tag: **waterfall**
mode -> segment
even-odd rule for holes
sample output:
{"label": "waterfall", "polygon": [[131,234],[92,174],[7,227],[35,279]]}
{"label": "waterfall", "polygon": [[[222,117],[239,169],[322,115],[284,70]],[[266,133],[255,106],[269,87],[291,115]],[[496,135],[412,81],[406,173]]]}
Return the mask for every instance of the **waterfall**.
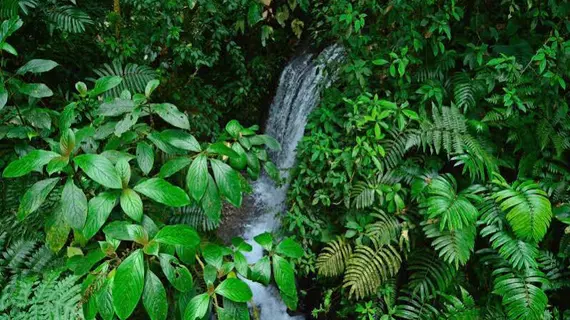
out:
{"label": "waterfall", "polygon": [[[288,64],[281,75],[278,88],[271,107],[266,127],[266,133],[277,139],[281,145],[281,151],[271,154],[272,160],[281,171],[281,177],[287,181],[288,171],[294,164],[297,144],[303,136],[308,115],[319,102],[321,89],[329,85],[334,77],[325,66],[333,63],[337,63],[343,59],[343,48],[337,45],[332,45],[325,49],[316,58],[311,54],[307,54],[297,57]],[[249,263],[254,263],[263,256],[263,249],[252,240],[254,236],[267,231],[273,231],[279,228],[278,220],[274,215],[285,210],[285,204],[288,182],[278,187],[267,176],[262,176],[253,186],[254,212],[250,213],[250,224],[246,225],[243,236],[255,248],[245,256]],[[265,287],[257,283],[249,282],[252,289],[254,302],[260,310],[260,320],[269,320],[302,319],[304,317],[291,317],[287,314],[286,307],[280,298],[278,290],[273,287]]]}

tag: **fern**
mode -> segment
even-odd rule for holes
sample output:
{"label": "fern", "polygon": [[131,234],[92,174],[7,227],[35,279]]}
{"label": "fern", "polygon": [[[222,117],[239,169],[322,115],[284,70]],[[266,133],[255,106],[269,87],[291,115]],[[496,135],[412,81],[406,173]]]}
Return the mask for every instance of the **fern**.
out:
{"label": "fern", "polygon": [[190,226],[200,231],[210,231],[214,230],[218,227],[220,222],[213,220],[205,214],[201,207],[195,206],[185,206],[178,210],[169,220],[169,224],[185,224]]}
{"label": "fern", "polygon": [[460,287],[461,299],[455,296],[446,294],[440,293],[440,296],[444,299],[443,306],[444,311],[440,318],[440,319],[453,320],[480,320],[480,312],[473,298],[464,288]]}
{"label": "fern", "polygon": [[355,296],[356,299],[360,299],[370,295],[374,294],[383,281],[396,275],[399,270],[402,261],[398,252],[391,246],[382,246],[373,240],[371,246],[361,245],[357,245],[346,267],[343,283],[343,288],[349,288],[349,297]]}
{"label": "fern", "polygon": [[558,289],[570,287],[570,275],[567,266],[558,258],[551,252],[542,250],[538,255],[537,260],[539,265],[539,269],[545,274],[545,278],[549,281],[543,286],[544,290],[558,290]]}
{"label": "fern", "polygon": [[80,306],[81,294],[81,289],[78,276],[62,276],[62,272],[57,270],[44,273],[41,277],[35,276],[18,278],[15,282],[4,289],[0,298],[0,311],[6,314],[7,319],[25,319],[48,320],[55,319],[68,320],[83,319],[83,313]]}
{"label": "fern", "polygon": [[540,319],[544,313],[548,300],[547,296],[541,288],[542,284],[546,283],[543,273],[537,270],[531,269],[526,269],[522,271],[514,270],[507,266],[503,266],[493,270],[494,284],[494,293],[502,297],[502,301],[509,318],[514,320],[523,319]]}
{"label": "fern", "polygon": [[511,226],[516,236],[522,240],[538,242],[543,238],[547,231],[552,216],[551,205],[545,193],[537,184],[532,181],[518,182],[517,180],[511,187],[503,181],[497,181],[504,189],[494,194],[495,199],[499,204],[502,211],[506,213],[506,218]]}
{"label": "fern", "polygon": [[324,276],[329,277],[338,276],[344,272],[346,265],[352,254],[352,246],[343,238],[338,238],[330,242],[327,245],[321,252],[318,257],[316,262],[316,266],[318,270],[318,274]]}
{"label": "fern", "polygon": [[119,85],[105,93],[105,96],[111,96],[118,97],[122,91],[127,90],[131,91],[133,93],[139,93],[143,92],[147,83],[151,80],[156,79],[157,75],[155,71],[149,67],[130,63],[123,66],[119,60],[115,60],[110,64],[105,64],[100,68],[94,69],[94,73],[99,77],[110,76],[120,76],[123,80]]}
{"label": "fern", "polygon": [[434,304],[434,297],[427,297],[422,299],[418,296],[406,294],[399,297],[397,307],[396,305],[395,315],[402,319],[411,320],[426,320],[439,319],[440,313]]}
{"label": "fern", "polygon": [[3,0],[0,4],[0,19],[10,19],[10,18],[18,15],[20,9],[24,14],[28,14],[30,9],[36,8],[39,4],[39,0]]}
{"label": "fern", "polygon": [[432,246],[438,253],[440,258],[441,258],[448,263],[454,265],[456,269],[461,265],[465,265],[469,259],[474,250],[476,233],[476,227],[474,226],[464,228],[458,231],[441,231],[439,227],[435,224],[431,224],[424,222],[423,224],[423,231],[427,238],[432,239]]}
{"label": "fern", "polygon": [[393,241],[398,239],[400,234],[401,226],[400,222],[392,215],[387,214],[383,211],[377,210],[370,215],[376,219],[376,221],[365,226],[366,235],[372,238],[376,239],[382,244],[389,244]]}
{"label": "fern", "polygon": [[451,79],[452,84],[455,103],[458,108],[462,108],[464,112],[470,109],[475,107],[476,103],[476,85],[467,73],[456,73]]}
{"label": "fern", "polygon": [[74,6],[68,5],[64,6],[57,7],[52,10],[47,10],[46,17],[51,29],[58,29],[65,32],[74,33],[81,33],[85,31],[87,25],[93,24],[92,19],[85,12]]}
{"label": "fern", "polygon": [[415,250],[410,256],[409,261],[409,265],[407,269],[411,273],[407,285],[408,289],[412,296],[418,295],[422,299],[426,299],[431,296],[433,296],[439,291],[444,293],[453,282],[456,275],[456,269],[451,265],[440,259],[437,259],[437,253],[429,250]]}
{"label": "fern", "polygon": [[476,207],[469,201],[481,201],[481,199],[476,193],[482,190],[481,186],[474,185],[460,192],[457,192],[457,183],[453,176],[446,174],[432,179],[427,189],[427,199],[422,205],[426,210],[427,218],[437,221],[441,230],[460,230],[466,227],[474,226],[479,214]]}

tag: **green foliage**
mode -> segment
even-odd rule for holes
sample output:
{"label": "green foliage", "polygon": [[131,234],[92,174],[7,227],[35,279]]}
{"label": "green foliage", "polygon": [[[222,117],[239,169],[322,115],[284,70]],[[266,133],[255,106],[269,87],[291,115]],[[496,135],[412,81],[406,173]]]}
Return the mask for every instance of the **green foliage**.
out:
{"label": "green foliage", "polygon": [[[567,96],[569,32],[567,18],[570,8],[566,1],[516,3],[475,1],[397,1],[393,2],[339,0],[313,3],[312,39],[320,44],[340,42],[347,52],[336,82],[324,92],[320,105],[309,116],[305,135],[298,148],[297,163],[293,170],[287,213],[283,220],[287,231],[301,235],[303,245],[319,257],[308,265],[306,277],[338,299],[333,304],[326,297],[315,313],[342,318],[413,319],[562,319],[563,297],[568,293],[564,273],[568,265],[568,181],[569,137]],[[346,273],[356,248],[370,247],[375,241],[391,247],[401,260],[393,274],[386,270],[392,265],[370,253],[361,257],[360,265],[375,276],[360,273],[367,286],[342,288],[345,283],[339,276]],[[312,276],[311,267],[317,267],[318,277]]]}

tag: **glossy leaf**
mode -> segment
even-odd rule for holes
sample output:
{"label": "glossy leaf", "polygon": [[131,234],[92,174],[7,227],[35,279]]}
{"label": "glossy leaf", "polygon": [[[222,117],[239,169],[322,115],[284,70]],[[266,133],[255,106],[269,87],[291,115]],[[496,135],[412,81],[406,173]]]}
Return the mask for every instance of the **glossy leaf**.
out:
{"label": "glossy leaf", "polygon": [[29,188],[23,196],[21,200],[17,215],[17,216],[21,221],[25,218],[31,213],[37,210],[44,202],[49,194],[53,189],[59,181],[59,178],[53,178],[42,180],[37,182]]}
{"label": "glossy leaf", "polygon": [[3,177],[7,178],[11,178],[23,176],[27,174],[36,169],[40,169],[40,168],[48,163],[54,158],[60,156],[59,154],[54,152],[41,150],[34,150],[29,153],[20,159],[16,160],[12,162],[4,169],[3,173]]}
{"label": "glossy leaf", "polygon": [[120,205],[124,212],[132,219],[138,222],[142,221],[143,213],[143,205],[142,200],[138,194],[133,190],[129,188],[123,190],[120,199]]}
{"label": "glossy leaf", "polygon": [[88,206],[87,199],[82,189],[78,188],[74,183],[72,178],[68,178],[63,190],[61,200],[62,209],[64,213],[64,216],[68,225],[75,229],[82,229],[84,226],[86,221],[88,210]]}
{"label": "glossy leaf", "polygon": [[145,283],[143,293],[143,304],[151,320],[166,320],[168,313],[168,303],[165,289],[162,283],[158,277],[151,271],[147,270],[145,278]]}
{"label": "glossy leaf", "polygon": [[100,155],[90,154],[86,154],[75,157],[73,160],[92,180],[106,187],[114,189],[122,189],[122,183],[120,177],[112,163],[106,158]]}
{"label": "glossy leaf", "polygon": [[246,302],[250,300],[253,295],[251,290],[247,284],[241,280],[236,278],[227,278],[215,288],[215,293],[225,297],[235,302]]}
{"label": "glossy leaf", "polygon": [[207,189],[208,183],[208,168],[207,164],[206,155],[200,154],[193,160],[188,171],[186,179],[186,183],[191,196],[195,201],[200,201],[204,195]]}
{"label": "glossy leaf", "polygon": [[210,161],[216,182],[216,183],[221,194],[227,198],[230,203],[237,207],[241,206],[242,199],[241,186],[241,181],[238,172],[233,169],[222,161],[215,159],[210,159]]}
{"label": "glossy leaf", "polygon": [[195,247],[199,244],[200,240],[198,233],[190,226],[184,225],[178,224],[180,225],[168,225],[164,227],[158,232],[154,238],[154,241],[161,243],[172,245],[180,245],[188,247]]}
{"label": "glossy leaf", "polygon": [[181,207],[190,204],[190,200],[187,194],[182,189],[171,184],[165,180],[160,178],[152,178],[135,185],[134,190],[144,195],[157,202],[173,207]]}
{"label": "glossy leaf", "polygon": [[151,171],[154,164],[154,152],[151,146],[144,142],[142,142],[137,144],[136,154],[137,160],[138,165],[142,172],[146,175]]}
{"label": "glossy leaf", "polygon": [[138,303],[142,295],[144,286],[144,269],[143,252],[139,249],[131,253],[119,266],[114,277],[111,290],[113,299],[114,310],[120,319],[126,319],[132,314]]}

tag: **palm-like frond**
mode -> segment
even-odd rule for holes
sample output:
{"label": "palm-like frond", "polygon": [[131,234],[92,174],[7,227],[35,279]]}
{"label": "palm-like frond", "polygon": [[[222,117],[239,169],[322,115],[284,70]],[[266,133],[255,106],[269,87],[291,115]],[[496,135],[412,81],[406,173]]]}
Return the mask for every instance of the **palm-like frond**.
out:
{"label": "palm-like frond", "polygon": [[62,31],[72,33],[81,33],[85,31],[87,25],[93,24],[93,21],[88,14],[87,14],[82,10],[74,6],[68,5],[64,6],[56,7],[51,10],[46,10],[46,16],[48,23],[49,21],[50,28],[62,30]]}
{"label": "palm-like frond", "polygon": [[120,84],[111,90],[106,92],[104,96],[119,96],[122,91],[127,90],[131,91],[131,93],[140,93],[144,92],[147,83],[151,80],[156,79],[157,75],[153,69],[147,66],[128,63],[124,67],[121,62],[116,60],[109,64],[105,64],[100,68],[94,70],[95,74],[100,77],[109,76],[120,76],[123,80]]}
{"label": "palm-like frond", "polygon": [[352,254],[352,246],[343,238],[338,238],[330,242],[327,245],[321,252],[318,257],[316,263],[319,275],[327,276],[328,277],[337,276],[343,273],[346,265]]}
{"label": "palm-like frond", "polygon": [[357,245],[347,265],[343,283],[343,288],[349,288],[349,297],[355,296],[358,299],[374,294],[383,281],[396,275],[399,270],[402,261],[400,255],[394,247],[388,245],[383,247],[374,240],[371,246],[361,245]]}
{"label": "palm-like frond", "polygon": [[220,222],[213,220],[205,214],[201,207],[195,206],[184,206],[168,220],[170,224],[185,224],[190,226],[200,231],[210,231],[214,230],[218,227]]}
{"label": "palm-like frond", "polygon": [[411,274],[407,283],[407,287],[412,296],[417,295],[422,299],[427,299],[428,297],[436,295],[438,291],[445,292],[453,282],[456,275],[456,270],[453,266],[438,258],[436,252],[429,250],[416,250],[408,257],[409,265],[407,269]]}
{"label": "palm-like frond", "polygon": [[514,270],[507,266],[497,268],[493,271],[494,283],[494,293],[502,297],[502,302],[507,312],[509,319],[517,320],[528,319],[541,319],[548,302],[548,298],[540,286],[547,281],[542,272],[532,269],[527,269],[520,271]]}
{"label": "palm-like frond", "polygon": [[454,265],[457,269],[461,265],[465,265],[469,259],[474,249],[475,244],[476,230],[476,226],[471,226],[455,231],[442,230],[435,224],[423,223],[423,231],[427,238],[432,239],[432,246],[438,253],[440,258],[441,258],[448,263]]}
{"label": "palm-like frond", "polygon": [[423,299],[416,295],[405,294],[398,298],[398,303],[396,307],[395,315],[401,319],[412,320],[431,320],[438,319],[440,315],[439,311],[434,304],[435,297],[427,297]]}
{"label": "palm-like frond", "polygon": [[469,200],[481,201],[481,198],[475,193],[482,190],[476,186],[468,190],[457,192],[457,184],[453,176],[446,174],[432,179],[427,189],[427,197],[425,202],[422,206],[426,209],[427,218],[438,221],[441,230],[460,230],[466,227],[474,226],[479,214],[477,209]]}
{"label": "palm-like frond", "polygon": [[376,220],[372,223],[366,225],[366,235],[372,238],[376,239],[382,244],[389,244],[393,241],[397,240],[399,237],[401,226],[400,222],[392,215],[386,213],[380,210],[376,210],[375,212],[371,214]]}
{"label": "palm-like frond", "polygon": [[443,307],[444,311],[442,314],[440,319],[453,320],[480,320],[480,311],[473,298],[464,288],[460,287],[461,298],[451,295],[439,293],[443,300]]}
{"label": "palm-like frond", "polygon": [[538,242],[543,238],[547,231],[552,216],[551,205],[545,193],[537,184],[532,181],[528,181],[522,182],[516,181],[511,187],[505,183],[501,183],[504,189],[495,193],[494,197],[499,204],[502,211],[506,212],[506,218],[511,226],[516,236],[522,240]]}

